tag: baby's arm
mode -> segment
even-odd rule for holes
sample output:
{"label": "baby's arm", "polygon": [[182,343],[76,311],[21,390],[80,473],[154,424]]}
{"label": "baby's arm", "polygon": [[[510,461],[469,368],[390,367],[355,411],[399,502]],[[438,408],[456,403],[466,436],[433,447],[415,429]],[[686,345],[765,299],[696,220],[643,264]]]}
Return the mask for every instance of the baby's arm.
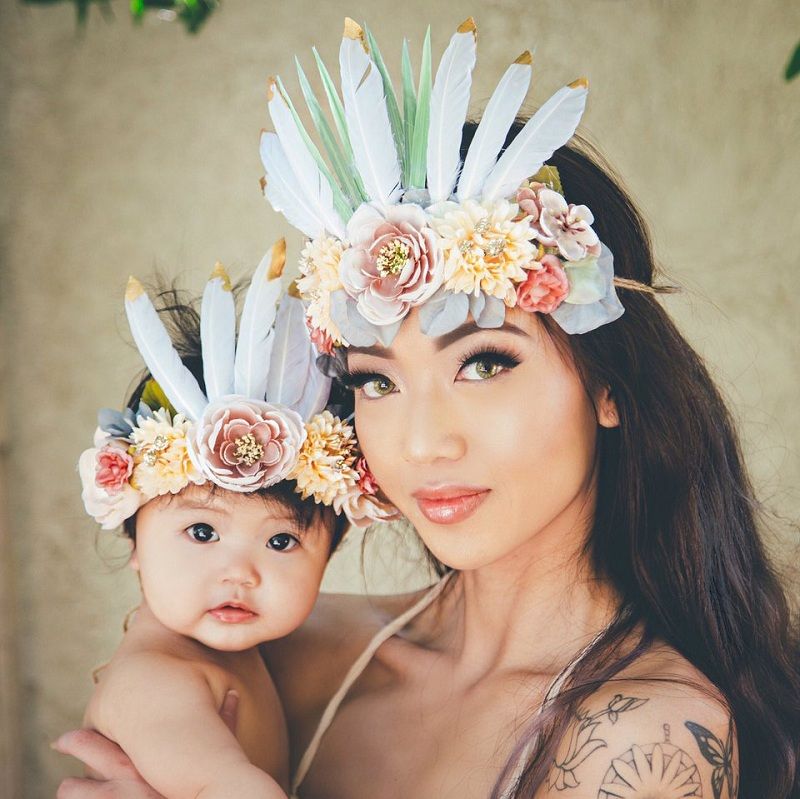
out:
{"label": "baby's arm", "polygon": [[140,653],[117,663],[103,681],[101,692],[91,710],[96,728],[120,745],[145,780],[168,799],[221,799],[234,796],[244,799],[286,799],[286,795],[274,779],[250,763],[233,735],[218,714],[217,704],[206,677],[197,665],[161,653]]}

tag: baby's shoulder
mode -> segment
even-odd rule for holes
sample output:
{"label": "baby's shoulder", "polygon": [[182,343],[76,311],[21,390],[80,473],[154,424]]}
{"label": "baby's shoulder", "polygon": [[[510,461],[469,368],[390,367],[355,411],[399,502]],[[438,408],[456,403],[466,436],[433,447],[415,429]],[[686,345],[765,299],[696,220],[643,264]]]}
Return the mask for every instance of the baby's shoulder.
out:
{"label": "baby's shoulder", "polygon": [[561,739],[548,780],[548,787],[556,789],[562,799],[577,799],[626,795],[669,796],[735,796],[738,768],[735,730],[730,712],[722,696],[712,683],[683,657],[667,646],[656,646],[614,679],[605,683],[590,695],[574,713]]}

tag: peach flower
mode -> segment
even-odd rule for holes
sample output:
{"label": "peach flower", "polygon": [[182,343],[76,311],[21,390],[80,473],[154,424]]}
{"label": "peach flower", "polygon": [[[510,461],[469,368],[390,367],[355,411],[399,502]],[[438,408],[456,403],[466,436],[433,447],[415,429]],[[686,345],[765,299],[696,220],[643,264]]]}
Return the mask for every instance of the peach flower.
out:
{"label": "peach flower", "polygon": [[570,287],[566,273],[559,258],[551,254],[545,254],[537,264],[539,268],[529,270],[526,280],[517,287],[517,306],[527,312],[550,313],[561,304],[569,292]]}

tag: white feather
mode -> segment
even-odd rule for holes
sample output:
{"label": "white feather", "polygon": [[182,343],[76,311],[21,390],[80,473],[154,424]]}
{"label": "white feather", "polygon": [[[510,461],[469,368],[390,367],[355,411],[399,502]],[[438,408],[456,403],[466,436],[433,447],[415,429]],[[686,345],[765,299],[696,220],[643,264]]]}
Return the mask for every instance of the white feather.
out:
{"label": "white feather", "polygon": [[317,354],[316,348],[309,338],[309,346],[311,350],[309,369],[307,377],[300,400],[293,409],[297,411],[306,422],[324,409],[328,402],[332,380],[320,371],[316,364]]}
{"label": "white feather", "polygon": [[234,386],[234,364],[236,321],[235,304],[227,275],[215,275],[207,284],[204,291],[201,308],[201,345],[205,386],[206,392],[209,402],[213,402],[222,396],[232,393]]}
{"label": "white feather", "polygon": [[170,337],[149,298],[137,282],[138,292],[131,292],[131,283],[125,301],[125,307],[130,329],[137,347],[149,371],[176,410],[192,421],[199,419],[208,403],[196,379],[182,362],[171,341]]}
{"label": "white feather", "polygon": [[484,112],[466,156],[458,185],[457,197],[460,202],[478,196],[487,176],[494,165],[510,128],[526,96],[530,83],[532,69],[529,63],[515,63],[509,66],[492,94]]}
{"label": "white feather", "polygon": [[460,162],[460,147],[463,125],[466,118],[469,103],[473,69],[476,61],[476,37],[474,28],[463,32],[458,32],[453,35],[441,59],[436,75],[431,96],[430,119],[427,149],[427,183],[432,203],[449,199],[455,183]]}
{"label": "white feather", "polygon": [[344,225],[339,215],[334,208],[332,188],[323,174],[302,136],[289,107],[278,86],[273,83],[271,96],[268,102],[269,113],[282,147],[292,170],[310,205],[324,225],[327,231],[340,239],[344,238]]}
{"label": "white feather", "polygon": [[577,85],[563,87],[544,103],[518,134],[500,158],[490,173],[483,188],[482,199],[489,200],[508,197],[513,194],[524,180],[537,172],[554,151],[568,142],[574,133],[584,111],[588,88],[582,83]]}
{"label": "white feather", "polygon": [[286,246],[279,243],[271,247],[260,263],[253,277],[245,299],[241,317],[235,355],[234,384],[235,393],[252,399],[263,400],[267,389],[267,378],[269,371],[274,336],[272,328],[276,315],[276,305],[282,289],[281,277],[269,279],[269,269],[277,246]]}
{"label": "white feather", "polygon": [[302,301],[287,294],[282,300],[277,315],[266,393],[267,401],[292,407],[302,399],[309,368],[309,361],[312,355],[309,349],[309,336],[305,321],[305,312]]}
{"label": "white feather", "polygon": [[366,51],[361,38],[352,38],[344,36],[340,50],[340,65],[343,100],[346,120],[356,166],[370,199],[384,205],[395,203],[400,197],[401,171],[386,104],[382,78]]}
{"label": "white feather", "polygon": [[260,154],[266,173],[265,195],[274,209],[283,214],[290,223],[312,239],[324,233],[325,223],[311,205],[292,171],[277,135],[272,132],[263,132],[260,141]]}

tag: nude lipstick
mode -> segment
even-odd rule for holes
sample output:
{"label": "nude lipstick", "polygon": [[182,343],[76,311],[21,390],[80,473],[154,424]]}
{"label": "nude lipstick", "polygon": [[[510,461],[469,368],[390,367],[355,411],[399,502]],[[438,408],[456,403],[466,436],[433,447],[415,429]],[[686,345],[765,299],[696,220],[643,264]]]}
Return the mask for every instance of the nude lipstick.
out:
{"label": "nude lipstick", "polygon": [[222,622],[235,624],[250,621],[256,618],[258,614],[248,608],[245,604],[237,602],[228,602],[220,605],[210,610],[209,613],[218,620]]}
{"label": "nude lipstick", "polygon": [[445,485],[429,488],[422,488],[412,494],[416,500],[421,512],[429,521],[439,524],[453,524],[463,521],[473,514],[486,498],[491,490],[478,486],[472,486]]}

